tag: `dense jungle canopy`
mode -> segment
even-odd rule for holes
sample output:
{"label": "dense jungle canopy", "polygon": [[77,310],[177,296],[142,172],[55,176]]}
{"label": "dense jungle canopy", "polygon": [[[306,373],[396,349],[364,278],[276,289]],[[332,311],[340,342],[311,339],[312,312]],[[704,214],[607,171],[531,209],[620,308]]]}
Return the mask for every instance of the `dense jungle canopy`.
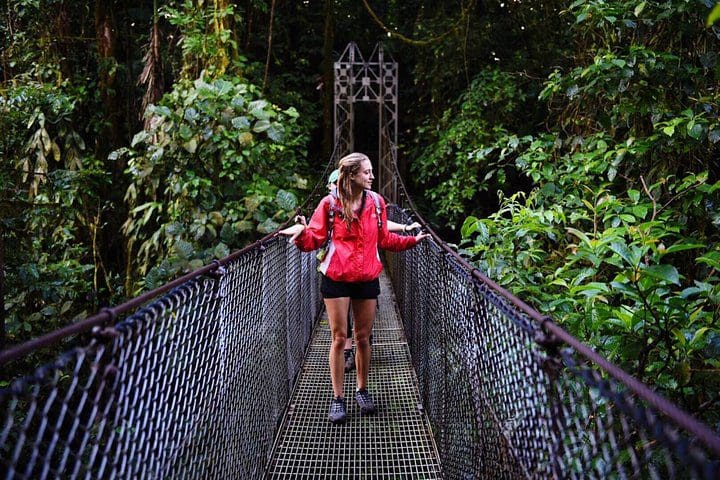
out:
{"label": "dense jungle canopy", "polygon": [[712,24],[714,1],[544,0],[361,0],[153,0],[7,0],[0,10],[0,347],[11,346],[118,303],[238,249],[284,222],[318,179],[332,148],[332,63],[351,40],[369,54],[380,40],[400,65],[400,165],[426,218],[489,276],[555,320],[587,344],[720,431],[720,197],[719,123],[720,28]]}

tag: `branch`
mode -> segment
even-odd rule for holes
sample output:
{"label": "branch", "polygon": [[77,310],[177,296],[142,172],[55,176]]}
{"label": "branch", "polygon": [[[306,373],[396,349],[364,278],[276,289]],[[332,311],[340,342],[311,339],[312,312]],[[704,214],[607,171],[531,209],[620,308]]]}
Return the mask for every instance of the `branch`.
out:
{"label": "branch", "polygon": [[383,30],[392,36],[404,42],[414,46],[426,46],[437,42],[443,39],[452,33],[456,32],[460,27],[460,25],[474,5],[476,0],[470,0],[467,7],[463,7],[460,18],[456,24],[444,33],[438,36],[423,40],[418,40],[412,39],[388,28],[376,14],[369,5],[366,0],[362,0],[365,7],[372,18]]}
{"label": "branch", "polygon": [[641,174],[640,178],[643,188],[644,192],[645,191],[649,198],[652,202],[653,206],[653,211],[652,220],[654,221],[656,217],[657,213],[657,204],[656,200],[649,190],[646,184],[643,176]]}
{"label": "branch", "polygon": [[271,5],[268,36],[268,47],[265,68],[262,88],[262,92],[264,92],[267,84],[268,73],[271,56],[272,45],[273,27],[276,0],[272,0]]}

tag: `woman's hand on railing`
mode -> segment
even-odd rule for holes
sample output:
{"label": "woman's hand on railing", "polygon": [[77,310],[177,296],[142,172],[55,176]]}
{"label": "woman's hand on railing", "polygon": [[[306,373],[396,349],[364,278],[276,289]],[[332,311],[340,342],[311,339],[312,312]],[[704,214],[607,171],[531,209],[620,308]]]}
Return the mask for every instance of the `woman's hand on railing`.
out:
{"label": "woman's hand on railing", "polygon": [[430,236],[430,234],[425,232],[420,231],[415,237],[417,243],[421,242],[421,241]]}
{"label": "woman's hand on railing", "polygon": [[279,231],[278,234],[286,236],[290,236],[289,241],[293,242],[302,232],[306,227],[307,223],[305,217],[301,215],[297,215],[295,218],[295,224],[285,229]]}
{"label": "woman's hand on railing", "polygon": [[403,226],[403,231],[405,232],[409,232],[413,230],[421,228],[421,227],[420,223],[416,222],[413,222],[413,223],[406,225]]}

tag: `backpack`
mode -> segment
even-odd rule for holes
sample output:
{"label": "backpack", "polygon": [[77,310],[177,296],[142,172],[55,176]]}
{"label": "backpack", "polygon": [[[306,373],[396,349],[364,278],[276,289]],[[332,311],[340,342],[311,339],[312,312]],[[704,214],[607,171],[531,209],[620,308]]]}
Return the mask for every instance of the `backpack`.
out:
{"label": "backpack", "polygon": [[[330,198],[330,204],[327,240],[316,256],[319,261],[322,262],[326,256],[328,244],[330,243],[333,231],[335,217],[337,212],[342,212],[337,201],[337,190],[335,189],[331,191]],[[378,231],[382,231],[381,205],[378,194],[370,190],[366,190],[374,202],[377,220]]]}

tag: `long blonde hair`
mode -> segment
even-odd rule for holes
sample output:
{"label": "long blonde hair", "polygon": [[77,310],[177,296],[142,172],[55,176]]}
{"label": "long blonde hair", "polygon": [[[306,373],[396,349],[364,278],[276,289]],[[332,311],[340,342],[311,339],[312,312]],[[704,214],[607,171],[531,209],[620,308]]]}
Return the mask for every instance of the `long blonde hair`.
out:
{"label": "long blonde hair", "polygon": [[369,161],[369,157],[363,153],[353,152],[340,159],[338,166],[339,174],[337,185],[337,192],[343,211],[345,222],[349,228],[353,217],[351,197],[352,189],[352,176],[359,172],[362,162],[366,160]]}

